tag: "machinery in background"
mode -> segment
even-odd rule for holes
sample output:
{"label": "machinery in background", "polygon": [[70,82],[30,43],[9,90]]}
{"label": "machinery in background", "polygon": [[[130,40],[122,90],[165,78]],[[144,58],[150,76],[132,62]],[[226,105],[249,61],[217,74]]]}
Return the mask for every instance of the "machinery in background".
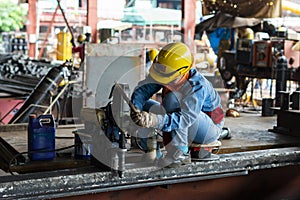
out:
{"label": "machinery in background", "polygon": [[268,130],[272,132],[278,133],[296,136],[300,137],[300,126],[299,122],[300,118],[300,91],[298,90],[299,91],[295,91],[291,94],[288,92],[281,92],[280,95],[280,106],[278,107],[273,108],[277,114],[277,122],[276,126],[272,127],[274,128]]}
{"label": "machinery in background", "polygon": [[236,51],[224,51],[220,60],[219,70],[225,83],[225,87],[229,89],[235,89],[235,91],[231,93],[231,98],[236,99],[241,98],[246,91],[247,88],[252,79],[278,79],[276,74],[278,69],[278,60],[281,56],[285,56],[288,61],[287,67],[285,71],[285,80],[300,81],[300,69],[299,65],[300,53],[299,51],[293,51],[292,48],[295,43],[295,41],[279,38],[268,40],[258,40],[238,39],[236,45]]}
{"label": "machinery in background", "polygon": [[[222,77],[225,83],[225,87],[236,90],[230,94],[230,98],[239,100],[246,91],[249,83],[252,81],[252,93],[253,91],[253,79],[276,79],[275,94],[275,99],[269,98],[269,107],[274,110],[277,115],[277,125],[270,131],[292,135],[299,135],[300,128],[297,122],[299,122],[300,118],[299,93],[300,89],[299,85],[300,77],[300,67],[299,63],[300,57],[300,51],[293,51],[296,41],[279,38],[268,40],[259,40],[237,39],[236,51],[224,51],[220,61],[219,69]],[[296,91],[288,91],[287,82],[292,81],[296,83]],[[272,96],[273,87],[271,82],[270,91],[270,96]],[[262,108],[263,112],[266,109]]]}

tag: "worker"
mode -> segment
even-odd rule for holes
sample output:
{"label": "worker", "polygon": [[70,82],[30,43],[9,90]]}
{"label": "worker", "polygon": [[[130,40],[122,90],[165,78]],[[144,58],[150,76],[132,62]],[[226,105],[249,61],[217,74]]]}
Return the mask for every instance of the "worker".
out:
{"label": "worker", "polygon": [[[163,135],[163,142],[167,152],[165,156],[159,159],[158,164],[163,167],[167,166],[172,167],[176,167],[191,162],[191,158],[189,152],[189,146],[190,142],[202,144],[212,144],[217,141],[221,133],[224,122],[224,114],[221,105],[220,97],[209,81],[193,67],[194,61],[193,55],[188,47],[184,43],[178,42],[173,43],[169,43],[160,50],[149,70],[149,74],[144,80],[140,81],[132,93],[131,100],[139,112],[131,111],[131,117],[134,123],[142,127],[149,128],[155,128],[162,131]],[[161,104],[150,98],[155,94],[162,90],[162,97]]]}
{"label": "worker", "polygon": [[77,37],[77,41],[78,45],[76,47],[72,47],[72,53],[79,53],[79,57],[80,61],[78,62],[82,63],[84,61],[85,53],[85,43],[87,39],[86,35],[85,34],[81,34]]}
{"label": "worker", "polygon": [[150,61],[152,61],[153,62],[156,57],[157,56],[159,51],[157,51],[159,50],[155,48],[151,48],[148,52]]}
{"label": "worker", "polygon": [[219,55],[219,48],[221,41],[227,41],[229,43],[231,36],[231,30],[232,29],[228,28],[219,27],[212,31],[206,31],[206,34],[209,40],[211,46],[213,50],[216,55]]}
{"label": "worker", "polygon": [[146,53],[146,72],[147,76],[149,72],[149,69],[151,66],[159,51],[157,50],[159,49],[153,48],[149,49]]}

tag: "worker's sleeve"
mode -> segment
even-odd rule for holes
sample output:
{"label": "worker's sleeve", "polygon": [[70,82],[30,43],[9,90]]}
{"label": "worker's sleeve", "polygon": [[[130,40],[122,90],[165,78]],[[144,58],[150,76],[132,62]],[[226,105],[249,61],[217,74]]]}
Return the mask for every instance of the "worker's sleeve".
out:
{"label": "worker's sleeve", "polygon": [[181,104],[181,111],[177,112],[175,112],[163,115],[158,115],[158,126],[157,128],[161,129],[163,131],[169,132],[173,130],[180,129],[188,128],[189,127],[194,123],[202,109],[204,103],[204,99],[206,99],[206,95],[205,91],[207,91],[201,87],[203,86],[199,86],[197,90],[190,90],[189,92],[185,93],[185,97],[182,99]]}
{"label": "worker's sleeve", "polygon": [[149,78],[139,82],[137,87],[135,89],[131,96],[131,100],[134,105],[140,110],[142,111],[146,101],[148,100],[156,93],[162,88],[162,86],[158,84],[153,82],[154,81]]}

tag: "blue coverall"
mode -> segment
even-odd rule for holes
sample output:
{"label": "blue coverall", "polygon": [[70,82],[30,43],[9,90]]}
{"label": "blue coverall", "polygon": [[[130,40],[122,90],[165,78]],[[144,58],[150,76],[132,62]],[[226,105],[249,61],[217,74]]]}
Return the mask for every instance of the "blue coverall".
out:
{"label": "blue coverall", "polygon": [[[140,110],[149,111],[158,115],[158,124],[155,128],[159,129],[164,132],[172,132],[172,145],[180,149],[186,153],[190,142],[202,144],[206,144],[217,140],[221,133],[224,122],[224,114],[221,107],[221,100],[219,95],[210,82],[201,74],[195,69],[191,67],[187,80],[181,87],[171,91],[166,92],[166,87],[155,81],[148,75],[146,79],[139,82],[132,95],[131,100],[136,107]],[[162,104],[150,99],[153,95],[161,90],[162,88]]]}

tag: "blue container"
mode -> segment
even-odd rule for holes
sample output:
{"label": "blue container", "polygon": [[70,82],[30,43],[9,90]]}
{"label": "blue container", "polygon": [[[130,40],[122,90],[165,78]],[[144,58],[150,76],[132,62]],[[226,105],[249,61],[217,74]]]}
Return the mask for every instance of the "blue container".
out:
{"label": "blue container", "polygon": [[55,134],[56,130],[55,127],[55,123],[53,115],[40,115],[40,116],[36,118],[36,115],[30,115],[29,117],[28,132],[28,149],[29,153],[28,155],[30,160],[34,161],[39,160],[50,160],[54,159],[55,155]]}

